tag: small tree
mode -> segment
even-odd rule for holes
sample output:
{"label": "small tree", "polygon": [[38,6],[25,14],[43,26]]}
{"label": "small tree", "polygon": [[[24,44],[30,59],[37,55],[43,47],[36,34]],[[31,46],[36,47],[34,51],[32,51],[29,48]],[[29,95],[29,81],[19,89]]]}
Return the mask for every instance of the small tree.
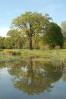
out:
{"label": "small tree", "polygon": [[48,31],[44,34],[43,39],[43,41],[51,47],[54,48],[56,46],[60,46],[62,49],[64,41],[62,31],[61,33],[61,29],[56,23],[52,22],[51,22],[48,28]]}

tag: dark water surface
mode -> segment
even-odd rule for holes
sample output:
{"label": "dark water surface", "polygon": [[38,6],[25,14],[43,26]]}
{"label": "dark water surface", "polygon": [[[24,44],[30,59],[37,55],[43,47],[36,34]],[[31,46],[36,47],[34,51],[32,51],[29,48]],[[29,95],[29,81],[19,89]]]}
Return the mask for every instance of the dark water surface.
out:
{"label": "dark water surface", "polygon": [[33,61],[32,58],[28,58],[30,59],[20,61],[10,62],[5,62],[0,64],[0,99],[66,99],[66,67],[61,65],[62,66],[54,66],[52,63],[48,62],[46,63],[42,61]]}

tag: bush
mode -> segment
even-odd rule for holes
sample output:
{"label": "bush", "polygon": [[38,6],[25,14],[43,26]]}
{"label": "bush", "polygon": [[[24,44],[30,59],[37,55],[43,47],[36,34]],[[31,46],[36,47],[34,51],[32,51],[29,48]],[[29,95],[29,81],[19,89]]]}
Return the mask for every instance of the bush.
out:
{"label": "bush", "polygon": [[66,42],[65,40],[63,48],[66,49]]}
{"label": "bush", "polygon": [[3,54],[7,54],[11,55],[13,52],[12,50],[7,50],[9,49],[5,50],[4,49]]}
{"label": "bush", "polygon": [[55,48],[53,48],[59,50],[60,48],[60,46],[55,46]]}
{"label": "bush", "polygon": [[49,50],[49,46],[47,45],[43,45],[45,46],[41,46],[40,49],[43,50]]}
{"label": "bush", "polygon": [[22,53],[18,51],[6,50],[5,50],[4,49],[3,54],[15,55],[20,55]]}
{"label": "bush", "polygon": [[14,55],[21,55],[21,52],[16,51],[18,52],[15,51],[11,54]]}

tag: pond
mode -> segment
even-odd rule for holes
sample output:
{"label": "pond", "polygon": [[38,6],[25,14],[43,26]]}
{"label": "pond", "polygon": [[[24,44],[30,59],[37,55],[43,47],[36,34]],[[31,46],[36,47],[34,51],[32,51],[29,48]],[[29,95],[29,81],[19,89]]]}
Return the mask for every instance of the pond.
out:
{"label": "pond", "polygon": [[65,99],[66,97],[66,67],[62,65],[60,66],[56,66],[54,65],[50,62],[46,62],[39,60],[40,61],[36,60],[32,60],[34,59],[30,57],[31,58],[25,59],[21,60],[23,61],[6,62],[1,62],[0,65],[0,99]]}

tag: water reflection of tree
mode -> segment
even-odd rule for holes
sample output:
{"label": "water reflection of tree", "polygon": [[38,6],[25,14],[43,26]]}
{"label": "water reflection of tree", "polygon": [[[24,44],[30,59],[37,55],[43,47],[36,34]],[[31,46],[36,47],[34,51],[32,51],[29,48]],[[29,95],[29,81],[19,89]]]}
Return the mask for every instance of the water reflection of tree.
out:
{"label": "water reflection of tree", "polygon": [[54,83],[60,79],[62,75],[62,68],[58,67],[55,67],[51,64],[45,64],[43,61],[42,63],[39,61],[32,61],[32,60],[31,56],[27,61],[24,61],[19,64],[18,63],[15,67],[15,64],[13,65],[9,71],[9,73],[15,77],[13,81],[14,81],[15,87],[16,87],[20,90],[24,91],[24,92],[29,94],[30,95],[36,94],[40,94],[40,93],[45,91],[48,90],[46,91],[51,91],[51,88],[53,88],[52,83]]}
{"label": "water reflection of tree", "polygon": [[65,83],[66,81],[66,65],[65,68],[64,67],[62,78]]}

